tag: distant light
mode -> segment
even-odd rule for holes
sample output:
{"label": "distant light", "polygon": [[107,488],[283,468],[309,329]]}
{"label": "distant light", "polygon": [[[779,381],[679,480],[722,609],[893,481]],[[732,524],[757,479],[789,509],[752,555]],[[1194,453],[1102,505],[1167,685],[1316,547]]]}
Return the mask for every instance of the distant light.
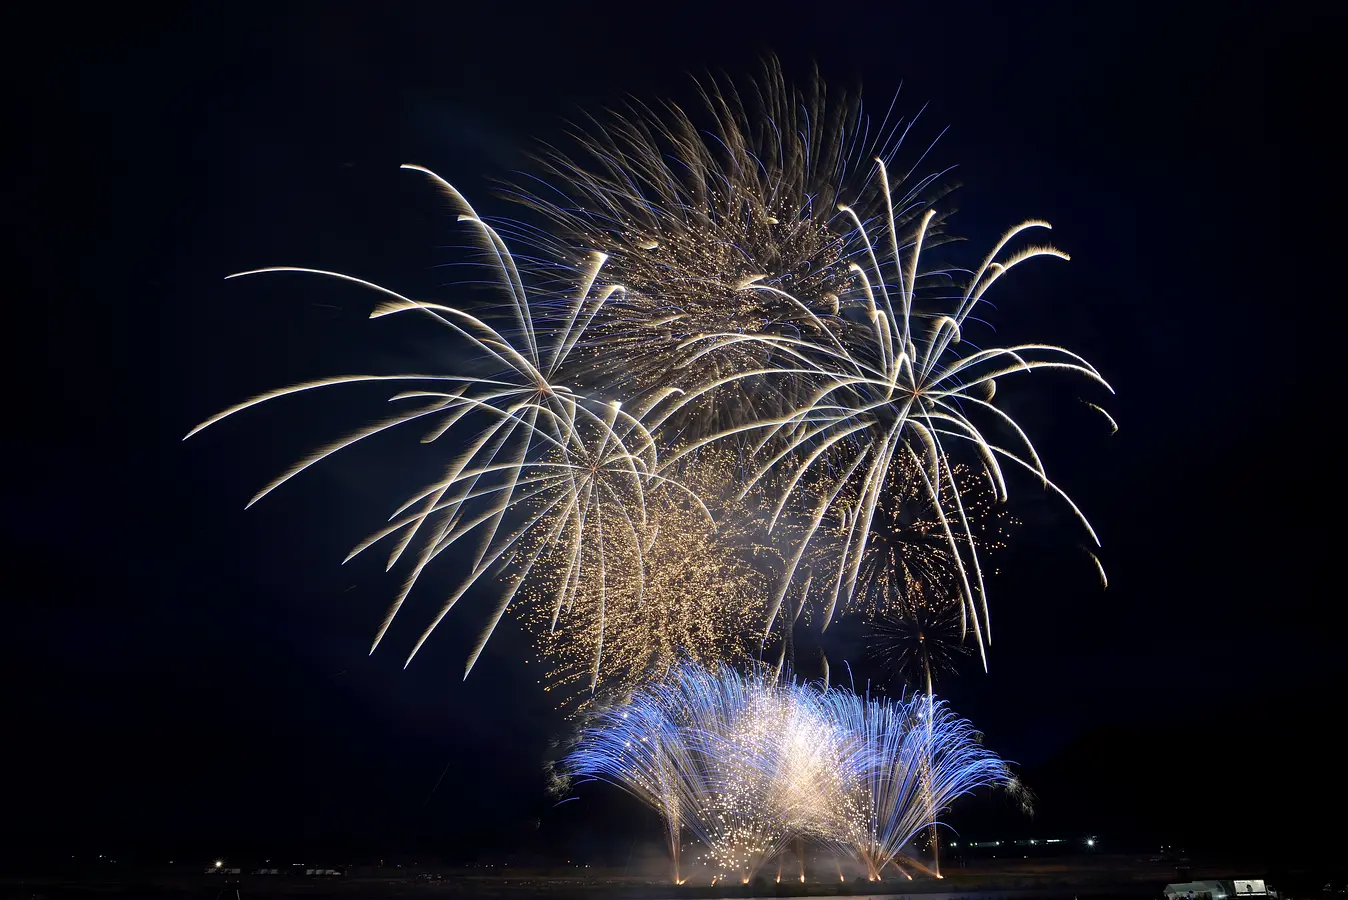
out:
{"label": "distant light", "polygon": [[224,862],[220,860],[216,860],[214,863],[214,867],[219,868],[223,867]]}
{"label": "distant light", "polygon": [[1093,838],[1088,838],[1086,842],[1088,847],[1092,847],[1096,844]]}

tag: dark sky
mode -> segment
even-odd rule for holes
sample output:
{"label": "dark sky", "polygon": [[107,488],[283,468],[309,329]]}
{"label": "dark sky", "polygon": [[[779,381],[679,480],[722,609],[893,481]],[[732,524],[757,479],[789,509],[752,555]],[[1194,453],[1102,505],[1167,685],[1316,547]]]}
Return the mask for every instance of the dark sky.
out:
{"label": "dark sky", "polygon": [[[487,610],[472,602],[457,610],[409,670],[400,665],[429,608],[416,609],[372,658],[365,651],[398,581],[372,564],[336,565],[425,471],[417,446],[393,442],[314,471],[245,514],[246,498],[320,439],[368,420],[382,394],[278,405],[181,444],[192,424],[238,399],[294,380],[377,367],[393,371],[443,350],[366,320],[369,296],[304,280],[222,282],[231,271],[278,263],[337,268],[418,295],[453,301],[455,226],[423,182],[396,166],[417,161],[445,174],[487,213],[508,213],[488,183],[519,165],[532,137],[556,137],[562,118],[619,101],[624,95],[688,97],[688,72],[748,72],[767,50],[801,76],[815,60],[830,82],[864,85],[871,104],[920,109],[928,140],[950,125],[931,159],[957,168],[954,229],[983,242],[1026,215],[1047,218],[1072,263],[1027,270],[998,304],[1002,336],[1062,342],[1089,357],[1118,388],[1113,438],[1072,397],[1026,409],[1046,461],[1100,530],[1112,587],[1102,594],[1066,527],[1025,528],[992,586],[996,634],[989,676],[969,669],[948,690],[1000,751],[1042,778],[1046,820],[1077,831],[1162,827],[1116,811],[1121,798],[1163,784],[1226,809],[1238,795],[1260,804],[1259,833],[1326,804],[1310,773],[1338,749],[1322,744],[1344,683],[1334,518],[1339,502],[1337,408],[1327,403],[1341,297],[1342,147],[1335,147],[1341,20],[1236,3],[1202,15],[1181,4],[782,3],[734,9],[735,4],[402,4],[228,5],[150,18],[134,13],[63,14],[11,31],[19,135],[9,171],[20,273],[3,521],[12,558],[4,633],[5,828],[35,844],[211,847],[336,842],[363,848],[498,852],[594,820],[599,798],[549,810],[540,762],[560,726],[515,634],[496,639],[466,684],[461,664]],[[1051,806],[1069,772],[1091,784],[1099,803]]]}

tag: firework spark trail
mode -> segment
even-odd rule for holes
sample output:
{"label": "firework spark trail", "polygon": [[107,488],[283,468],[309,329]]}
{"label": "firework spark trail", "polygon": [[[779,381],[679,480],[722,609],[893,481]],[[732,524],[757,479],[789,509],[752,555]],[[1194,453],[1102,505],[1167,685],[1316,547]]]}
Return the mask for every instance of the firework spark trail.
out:
{"label": "firework spark trail", "polygon": [[[755,540],[760,530],[753,508],[726,501],[735,488],[735,460],[729,453],[708,453],[680,474],[681,481],[708,504],[718,521],[711,523],[699,508],[674,492],[655,487],[645,491],[646,519],[641,542],[607,542],[605,561],[621,572],[641,567],[643,580],[603,585],[603,628],[598,613],[599,578],[575,578],[576,610],[560,620],[552,619],[554,594],[570,573],[565,566],[535,571],[515,610],[534,636],[540,661],[545,668],[544,688],[574,715],[626,695],[649,681],[658,681],[681,662],[749,664],[760,650],[756,635],[761,624],[770,577],[771,552]],[[592,668],[601,634],[604,648],[597,681],[602,690],[592,691]],[[598,553],[590,553],[578,566],[586,573],[598,570]]]}
{"label": "firework spark trail", "polygon": [[[844,530],[846,537],[824,623],[854,595],[876,513],[884,508],[892,467],[911,463],[932,500],[958,578],[965,628],[971,626],[984,664],[991,631],[983,573],[972,531],[974,527],[955,478],[951,454],[966,446],[1000,501],[1008,496],[1002,464],[1005,460],[1034,474],[1043,487],[1064,500],[1098,546],[1098,537],[1081,511],[1049,477],[1030,438],[1008,414],[990,402],[997,379],[1043,368],[1079,374],[1113,392],[1098,371],[1075,353],[1049,344],[1031,344],[980,350],[962,356],[954,353],[968,318],[995,282],[1018,264],[1040,256],[1068,258],[1052,247],[1030,246],[998,259],[1015,236],[1028,229],[1049,227],[1032,219],[1008,231],[971,277],[950,315],[918,312],[919,256],[933,213],[924,215],[911,239],[902,241],[891,201],[884,226],[889,252],[874,242],[864,221],[854,220],[872,269],[852,263],[862,291],[840,301],[840,315],[850,325],[826,342],[747,337],[775,347],[789,346],[794,365],[762,367],[718,377],[663,401],[651,424],[656,429],[686,406],[739,380],[766,377],[799,380],[801,402],[785,414],[749,419],[687,443],[664,460],[667,465],[708,445],[758,432],[784,439],[782,446],[746,476],[746,490],[775,475],[783,492],[778,514],[805,482],[832,495],[816,512],[805,539],[807,545],[823,527],[825,515],[845,515],[831,506],[845,491],[851,500]],[[1010,446],[988,438],[975,420],[976,412],[1014,437]],[[697,338],[711,347],[745,342],[745,334],[728,332]],[[767,636],[787,590],[783,584],[768,615]],[[886,164],[876,159],[884,191],[890,191]],[[915,322],[923,317],[935,320],[924,336]]]}
{"label": "firework spark trail", "polygon": [[[957,568],[924,481],[910,459],[890,472],[891,489],[884,507],[873,522],[859,575],[860,586],[851,608],[860,612],[871,626],[870,647],[902,684],[931,693],[936,676],[953,673],[957,657],[971,652],[964,640],[963,616],[968,610],[961,604]],[[998,508],[994,490],[962,464],[955,464],[951,472],[974,529],[975,546],[983,553],[1003,548],[1007,529],[1017,523],[1004,508]],[[833,548],[825,540],[818,551],[827,559]]]}
{"label": "firework spark trail", "polygon": [[915,695],[905,700],[878,699],[837,688],[779,682],[763,669],[744,677],[727,668],[710,670],[684,665],[668,681],[639,690],[629,702],[600,710],[565,763],[575,777],[610,781],[654,808],[666,824],[677,868],[678,837],[685,829],[705,845],[716,880],[734,876],[746,881],[793,840],[804,837],[856,854],[873,877],[902,854],[903,847],[923,828],[933,824],[953,800],[980,787],[1008,784],[1011,776],[1002,760],[981,747],[971,725],[928,696]]}
{"label": "firework spark trail", "polygon": [[810,801],[801,793],[812,784],[811,775],[844,756],[826,749],[836,730],[820,715],[821,707],[807,691],[775,684],[763,671],[744,678],[725,668],[709,670],[687,664],[674,671],[670,680],[640,690],[629,702],[600,711],[566,762],[571,774],[583,778],[599,778],[618,785],[659,812],[671,836],[671,847],[677,847],[676,835],[685,828],[706,847],[708,861],[720,877],[751,878],[758,867],[775,857],[792,839]]}
{"label": "firework spark trail", "polygon": [[[547,177],[511,194],[546,217],[556,233],[543,242],[555,253],[557,240],[604,251],[624,293],[601,309],[578,350],[600,382],[620,375],[636,396],[660,389],[659,399],[639,400],[671,450],[668,466],[712,443],[734,442],[746,449],[746,491],[758,485],[780,499],[771,521],[807,521],[805,546],[842,525],[844,540],[831,577],[816,577],[819,588],[828,587],[824,628],[855,596],[875,517],[889,512],[892,468],[922,465],[956,579],[962,631],[972,630],[985,668],[991,625],[975,523],[953,474],[959,458],[972,457],[1000,500],[1008,498],[1004,465],[1025,469],[1065,503],[1099,545],[1086,516],[1048,476],[1029,435],[993,401],[998,378],[1044,368],[1072,372],[1110,389],[1097,369],[1065,348],[1040,343],[956,353],[978,306],[1007,272],[1032,258],[1068,256],[1049,246],[1015,246],[1025,233],[1050,226],[1031,219],[1005,232],[973,272],[924,267],[923,252],[947,239],[934,202],[939,174],[913,179],[918,164],[892,178],[894,157],[913,126],[890,110],[874,130],[855,96],[830,95],[817,77],[802,90],[788,85],[774,59],[759,80],[743,86],[715,78],[699,83],[701,119],[671,104],[656,110],[640,104],[576,130],[574,154],[548,147],[540,163]],[[803,547],[780,584],[762,632],[767,640],[793,578],[822,576]],[[963,289],[949,291],[967,273]]]}
{"label": "firework spark trail", "polygon": [[916,693],[903,700],[884,700],[835,689],[825,695],[831,718],[862,743],[857,757],[863,762],[851,787],[850,804],[840,808],[852,815],[830,828],[834,842],[852,849],[874,877],[903,854],[903,848],[923,829],[933,825],[954,800],[981,787],[1006,786],[1013,780],[1003,760],[984,748],[972,724],[954,714],[943,701],[934,700],[929,694]]}
{"label": "firework spark trail", "polygon": [[[386,567],[393,568],[419,537],[422,547],[373,640],[373,653],[426,568],[450,547],[470,535],[478,542],[461,585],[450,595],[412,649],[409,663],[436,627],[475,582],[504,562],[518,563],[490,621],[471,652],[464,675],[470,671],[516,593],[540,561],[563,559],[573,567],[594,547],[602,554],[607,543],[623,542],[636,546],[635,566],[621,577],[641,583],[640,532],[646,523],[645,492],[655,486],[684,494],[709,517],[711,513],[676,480],[658,472],[655,438],[640,420],[616,403],[592,399],[558,383],[569,354],[616,287],[593,288],[605,257],[593,253],[587,276],[567,305],[570,314],[564,327],[539,335],[518,268],[497,231],[484,222],[456,189],[427,169],[406,165],[434,180],[462,221],[473,228],[507,295],[513,330],[503,332],[477,316],[446,305],[414,300],[387,288],[342,273],[299,267],[273,267],[239,274],[294,272],[330,277],[373,290],[383,298],[370,318],[410,312],[422,314],[483,354],[500,371],[493,377],[428,374],[343,376],[312,381],[265,393],[216,414],[189,432],[188,437],[228,417],[270,400],[331,386],[388,381],[419,385],[394,395],[390,401],[420,400],[424,405],[355,432],[312,453],[264,487],[250,505],[315,464],[361,440],[428,417],[439,419],[422,441],[427,444],[474,424],[485,426],[448,465],[442,477],[395,510],[391,525],[356,546],[347,560],[387,538],[395,538]],[[570,577],[555,601],[559,609],[580,596]],[[503,531],[507,515],[522,516],[522,524]],[[546,534],[524,553],[535,528]],[[596,678],[603,642],[594,648]],[[603,590],[596,597],[602,611]]]}
{"label": "firework spark trail", "polygon": [[[991,628],[980,546],[987,505],[971,494],[965,469],[985,478],[994,501],[1008,498],[1006,467],[1024,469],[1069,506],[1098,546],[1096,534],[1074,502],[1051,480],[1029,435],[994,400],[999,379],[1040,369],[1068,371],[1110,388],[1090,363],[1066,349],[1041,343],[963,352],[965,332],[992,286],[1019,263],[1061,251],[1017,242],[1048,223],[1030,220],[1008,231],[970,273],[925,266],[922,253],[947,238],[932,204],[940,175],[891,177],[892,162],[913,123],[889,112],[874,129],[854,97],[829,96],[817,78],[802,91],[788,86],[774,61],[746,91],[725,80],[702,84],[703,124],[678,107],[633,105],[627,114],[578,133],[582,153],[545,152],[542,171],[561,180],[514,191],[514,197],[541,212],[554,233],[518,223],[488,224],[453,186],[421,166],[405,166],[431,179],[470,233],[505,297],[499,323],[441,304],[419,301],[347,274],[292,266],[254,271],[314,273],[374,291],[381,299],[371,318],[411,312],[474,349],[487,373],[346,376],[307,382],[258,396],[209,418],[188,435],[268,400],[355,382],[401,381],[400,412],[318,449],[266,485],[248,505],[340,450],[403,425],[428,422],[425,444],[452,434],[459,444],[440,477],[395,510],[388,527],[359,544],[347,559],[383,542],[389,563],[410,569],[372,644],[377,648],[423,573],[450,548],[464,548],[466,574],[413,646],[409,661],[472,585],[501,573],[503,592],[466,665],[470,671],[502,617],[519,599],[547,629],[540,645],[568,680],[582,652],[591,693],[606,679],[625,689],[667,670],[679,658],[722,662],[740,652],[726,636],[736,629],[766,641],[780,621],[785,667],[792,625],[807,607],[820,609],[822,625],[860,608],[873,583],[890,579],[875,540],[914,504],[903,492],[915,484],[933,521],[923,523],[926,558],[905,557],[905,578],[925,566],[959,612],[961,641],[971,629],[985,668]],[[744,576],[718,597],[702,565],[677,572],[679,551],[734,556],[749,545],[777,545],[777,589],[768,593]],[[708,504],[690,488],[706,458],[735,458],[735,486]],[[540,258],[516,261],[502,233],[528,241]],[[741,517],[752,522],[716,544],[702,538]],[[524,280],[537,272],[560,287],[541,291]],[[635,649],[659,648],[647,665]],[[688,637],[705,621],[707,640]]]}
{"label": "firework spark trail", "polygon": [[[540,213],[552,225],[549,233],[519,225],[519,236],[553,261],[575,258],[571,247],[595,247],[609,255],[608,275],[624,286],[623,295],[604,307],[579,350],[601,380],[623,377],[640,391],[671,384],[686,389],[710,378],[758,367],[784,350],[751,338],[772,335],[788,340],[829,335],[837,324],[838,299],[856,280],[851,268],[864,251],[854,236],[854,222],[869,221],[880,209],[841,212],[839,202],[864,193],[875,173],[863,161],[894,156],[913,123],[895,115],[894,103],[877,124],[866,115],[857,96],[829,92],[817,77],[800,90],[787,82],[777,61],[767,60],[761,78],[745,85],[714,79],[696,82],[701,117],[669,102],[656,109],[634,102],[624,114],[613,113],[573,129],[575,152],[545,146],[539,161],[542,176],[511,187],[507,194]],[[765,378],[749,383],[741,380],[713,401],[683,408],[677,424],[698,434],[741,419],[750,407],[792,407],[794,380]],[[918,213],[917,198],[933,194],[938,173],[913,182],[898,199],[895,215],[904,223]],[[747,339],[708,347],[698,345],[705,336],[731,332]]]}
{"label": "firework spark trail", "polygon": [[902,683],[930,694],[939,676],[955,673],[957,658],[970,652],[961,640],[958,610],[940,600],[916,597],[904,600],[893,613],[883,614],[872,622],[871,645]]}

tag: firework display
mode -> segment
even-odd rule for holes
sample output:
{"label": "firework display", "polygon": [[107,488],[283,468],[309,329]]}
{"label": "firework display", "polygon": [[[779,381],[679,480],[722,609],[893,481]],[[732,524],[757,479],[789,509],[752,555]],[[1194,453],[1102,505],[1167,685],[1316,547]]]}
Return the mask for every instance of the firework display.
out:
{"label": "firework display", "polygon": [[[265,485],[249,505],[343,448],[406,425],[421,425],[423,444],[450,448],[436,464],[440,475],[395,507],[388,525],[358,544],[349,557],[386,547],[388,568],[402,566],[402,585],[375,634],[372,652],[432,565],[453,569],[453,587],[412,647],[408,662],[468,591],[498,589],[495,605],[467,659],[465,676],[511,609],[535,638],[546,685],[575,710],[630,697],[692,664],[748,666],[776,652],[778,673],[792,670],[793,629],[859,615],[897,678],[932,695],[934,680],[975,648],[985,669],[991,630],[983,553],[999,546],[1011,521],[1005,507],[1017,471],[1060,500],[1099,544],[1083,513],[1051,479],[1029,435],[999,403],[998,388],[1016,374],[1053,369],[1113,390],[1084,358],[1056,345],[973,346],[987,330],[978,315],[994,286],[1024,261],[1068,254],[1024,241],[1048,223],[1032,219],[1011,228],[971,270],[925,259],[948,236],[938,208],[940,175],[900,174],[894,163],[914,123],[890,111],[875,123],[854,96],[830,95],[818,78],[797,90],[773,61],[755,83],[700,83],[701,112],[639,104],[574,131],[576,150],[546,149],[539,173],[508,192],[547,227],[484,219],[453,186],[422,166],[404,166],[431,180],[476,242],[475,259],[492,271],[504,302],[472,311],[410,297],[348,274],[284,266],[239,274],[304,273],[352,282],[376,294],[373,318],[410,314],[467,353],[452,371],[327,377],[268,392],[213,415],[187,435],[265,402],[334,386],[390,381],[397,413],[323,446]],[[892,841],[874,834],[862,856],[881,861]],[[783,834],[808,833],[820,817],[802,814]],[[531,251],[517,259],[507,238]],[[762,853],[778,839],[762,832]]]}
{"label": "firework display", "polygon": [[451,185],[421,167],[405,166],[429,175],[481,239],[484,253],[493,258],[512,313],[514,329],[499,330],[478,317],[448,306],[415,300],[352,276],[316,269],[281,267],[242,273],[299,272],[355,282],[386,297],[370,318],[408,312],[418,313],[483,354],[500,372],[494,377],[428,374],[343,376],[308,382],[260,395],[221,412],[197,426],[187,437],[229,416],[274,399],[319,388],[363,382],[393,381],[410,385],[390,400],[417,403],[412,411],[392,416],[319,449],[272,481],[250,501],[250,505],[306,469],[358,441],[411,422],[427,422],[430,427],[421,442],[433,443],[452,431],[473,434],[455,448],[441,478],[402,504],[393,514],[394,523],[358,544],[347,560],[385,540],[393,543],[387,566],[392,569],[418,538],[422,547],[374,639],[372,653],[427,566],[458,541],[470,537],[478,542],[464,577],[412,649],[409,662],[449,611],[484,574],[506,568],[512,573],[497,608],[467,661],[468,672],[521,586],[541,562],[563,573],[550,601],[552,621],[583,597],[597,604],[599,638],[593,646],[595,678],[602,655],[606,584],[643,581],[642,551],[648,530],[644,492],[657,485],[666,493],[679,492],[708,518],[710,514],[694,494],[660,471],[653,435],[617,400],[603,401],[577,393],[556,379],[596,311],[617,288],[594,289],[603,256],[594,256],[590,277],[576,290],[565,326],[538,332],[518,269],[499,236]]}
{"label": "firework display", "polygon": [[[543,215],[550,227],[545,232],[523,230],[519,238],[539,248],[539,257],[565,263],[581,248],[599,249],[609,257],[605,272],[625,289],[597,315],[589,340],[576,357],[599,380],[628,379],[638,391],[672,385],[688,392],[724,375],[737,375],[734,385],[682,407],[670,423],[697,436],[769,412],[784,412],[800,401],[797,379],[747,375],[781,355],[779,347],[754,337],[823,340],[827,321],[837,328],[840,300],[859,289],[854,267],[865,250],[855,238],[856,215],[869,222],[878,198],[868,185],[875,175],[872,159],[892,159],[912,122],[890,113],[877,125],[865,116],[858,97],[831,94],[817,77],[802,90],[789,85],[776,61],[768,60],[761,78],[744,86],[713,79],[698,84],[701,117],[670,103],[653,110],[643,103],[576,127],[574,152],[546,146],[538,159],[541,175],[512,188],[510,195]],[[919,213],[915,199],[933,194],[939,172],[916,182],[898,198],[900,226]],[[707,343],[709,337],[734,334],[745,339]]]}
{"label": "firework display", "polygon": [[[998,257],[1018,233],[1048,224],[1030,221],[1008,231],[959,293],[949,313],[919,314],[918,260],[931,213],[927,212],[913,236],[902,239],[894,217],[884,227],[888,255],[874,244],[859,219],[856,226],[873,262],[872,272],[853,264],[864,289],[842,307],[860,316],[836,330],[820,320],[827,340],[815,341],[764,335],[716,334],[698,341],[709,348],[749,341],[775,347],[791,358],[781,364],[717,378],[692,391],[667,397],[654,421],[657,429],[682,407],[744,378],[779,377],[799,382],[803,401],[782,417],[762,416],[688,442],[668,459],[738,435],[759,434],[744,489],[773,477],[779,500],[769,526],[792,512],[807,516],[808,525],[776,593],[765,630],[770,629],[816,533],[840,530],[844,541],[831,577],[822,580],[829,614],[854,596],[875,520],[893,500],[891,473],[898,460],[911,463],[937,516],[959,586],[963,623],[971,626],[981,655],[991,635],[984,580],[969,510],[956,479],[953,455],[965,448],[1000,501],[1008,495],[1001,462],[1009,461],[1034,474],[1043,487],[1063,499],[1098,544],[1094,531],[1074,503],[1048,477],[1033,444],[1014,419],[991,402],[998,378],[1039,369],[1060,369],[1082,375],[1109,389],[1100,374],[1077,355],[1053,345],[1031,344],[954,354],[968,317],[993,283],[1014,266],[1037,256],[1067,256],[1049,247],[1027,247],[999,261]],[[1016,441],[1009,447],[986,436],[975,418],[987,417]],[[887,199],[892,200],[883,162],[878,162]]]}
{"label": "firework display", "polygon": [[1007,766],[981,744],[971,725],[925,694],[902,700],[869,697],[844,690],[782,681],[760,669],[743,676],[725,667],[709,670],[687,665],[672,671],[670,680],[639,690],[628,702],[599,711],[566,761],[572,776],[615,783],[657,811],[666,827],[677,880],[684,881],[680,842],[685,832],[702,845],[704,866],[714,879],[735,878],[746,882],[794,839],[804,838],[854,855],[873,879],[897,859],[924,869],[903,851],[920,830],[934,823],[953,800],[980,787],[1012,784]]}
{"label": "firework display", "polygon": [[[958,660],[972,652],[966,645],[958,591],[958,572],[938,514],[933,508],[922,478],[911,461],[898,465],[891,477],[893,501],[879,511],[872,526],[859,574],[859,588],[852,607],[861,613],[869,624],[871,650],[902,683],[930,690],[939,675],[955,673]],[[984,481],[971,477],[968,467],[957,463],[952,473],[971,522],[974,544],[985,552],[1004,548],[1007,532],[1017,524]],[[956,547],[965,543],[963,534],[957,535]]]}
{"label": "firework display", "polygon": [[[976,651],[985,670],[991,635],[985,554],[1002,546],[1013,520],[1006,505],[1017,476],[1061,500],[1098,547],[1098,537],[1077,505],[1052,481],[1030,436],[999,401],[999,388],[1017,374],[1055,370],[1113,390],[1084,358],[1055,344],[980,345],[992,331],[979,317],[994,286],[1022,262],[1068,254],[1026,240],[1049,224],[1031,219],[1009,229],[973,269],[927,259],[950,238],[939,209],[941,172],[913,177],[926,151],[903,173],[895,162],[914,123],[890,110],[876,123],[853,96],[829,94],[819,79],[794,89],[771,60],[759,81],[699,83],[700,110],[637,103],[574,130],[575,150],[548,149],[507,196],[544,224],[484,219],[452,185],[422,166],[403,166],[431,180],[475,242],[474,260],[491,271],[502,302],[468,309],[412,298],[347,273],[282,266],[239,274],[298,273],[353,282],[379,298],[370,318],[413,316],[454,347],[449,371],[332,376],[270,391],[209,417],[186,436],[264,403],[329,387],[389,381],[396,413],[324,445],[270,481],[249,505],[335,453],[373,436],[417,425],[440,474],[394,507],[387,525],[359,543],[346,559],[380,547],[402,584],[374,636],[372,653],[432,566],[451,575],[451,588],[409,652],[408,664],[469,590],[497,595],[465,665],[466,678],[508,611],[533,638],[545,688],[582,724],[565,772],[618,785],[660,814],[680,884],[685,836],[702,848],[696,862],[716,879],[753,877],[795,843],[808,842],[854,859],[875,880],[888,868],[940,873],[936,824],[954,799],[986,785],[1029,796],[967,723],[934,697],[935,682]],[[857,619],[906,699],[885,699],[829,686],[827,656],[820,686],[793,680],[795,629],[828,626],[841,616]],[[931,869],[914,857],[913,843],[930,828]]]}
{"label": "firework display", "polygon": [[788,597],[801,592],[796,611],[815,599],[826,625],[865,592],[875,529],[906,516],[914,484],[936,525],[923,536],[941,543],[939,564],[952,579],[962,634],[970,629],[984,664],[991,628],[978,536],[986,512],[966,491],[972,475],[985,479],[992,503],[1008,498],[1005,466],[1030,473],[1042,487],[1060,497],[1098,544],[1089,521],[1050,479],[1028,434],[994,401],[998,382],[1013,374],[1049,368],[1076,374],[1110,389],[1098,372],[1077,354],[1046,343],[961,351],[992,286],[1013,268],[1035,257],[1068,258],[1053,247],[1022,244],[1027,235],[1049,224],[1031,219],[1007,231],[975,270],[925,265],[922,255],[945,240],[935,177],[892,176],[895,153],[914,123],[888,113],[876,128],[853,96],[830,97],[817,78],[804,91],[790,87],[771,61],[762,79],[742,86],[712,79],[700,85],[701,118],[672,105],[656,111],[638,104],[577,130],[574,153],[548,148],[541,158],[545,176],[514,193],[551,222],[550,231],[525,233],[545,258],[564,259],[567,247],[602,251],[624,291],[601,310],[575,357],[584,378],[607,384],[619,378],[638,396],[658,389],[663,398],[649,406],[670,465],[708,446],[736,445],[744,456],[743,492],[759,488],[779,500],[767,516],[767,530],[786,529],[791,549],[763,624],[765,640]]}
{"label": "firework display", "polygon": [[[645,520],[639,531],[640,542],[593,544],[583,559],[565,615],[558,617],[546,599],[557,592],[567,572],[541,570],[525,590],[517,612],[536,638],[541,661],[548,667],[543,686],[579,712],[604,695],[622,695],[650,681],[658,680],[682,662],[748,664],[760,646],[754,637],[762,621],[769,580],[763,570],[771,558],[771,549],[756,545],[749,529],[753,517],[733,515],[720,498],[733,491],[733,461],[721,454],[681,473],[680,482],[703,497],[718,514],[716,524],[681,492],[656,488],[645,493]],[[618,576],[602,581],[588,575],[598,564],[602,548],[607,568]],[[597,674],[589,665],[600,659]]]}

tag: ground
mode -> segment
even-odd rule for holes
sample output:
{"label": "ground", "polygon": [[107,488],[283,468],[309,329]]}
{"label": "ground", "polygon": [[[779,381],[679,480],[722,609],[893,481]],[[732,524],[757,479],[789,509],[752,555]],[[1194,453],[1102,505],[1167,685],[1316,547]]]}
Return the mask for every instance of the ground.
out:
{"label": "ground", "polygon": [[[234,898],[236,888],[239,900],[262,898],[330,898],[384,900],[406,897],[482,897],[512,900],[536,897],[557,900],[585,897],[606,900],[662,900],[680,898],[922,894],[926,900],[972,900],[977,897],[1031,897],[1158,898],[1164,885],[1179,878],[1172,863],[1152,862],[1147,855],[1100,855],[1091,857],[1024,860],[974,860],[966,866],[947,864],[944,879],[890,880],[879,883],[835,879],[830,875],[810,875],[805,884],[788,880],[775,884],[775,870],[750,885],[688,885],[678,888],[649,877],[625,876],[618,872],[533,869],[486,874],[480,869],[352,869],[348,875],[332,878],[243,875],[227,882],[224,876],[146,871],[113,878],[57,876],[0,881],[0,897],[24,900],[132,896],[143,898]],[[1248,863],[1215,860],[1194,862],[1192,877],[1231,877],[1248,872]]]}

